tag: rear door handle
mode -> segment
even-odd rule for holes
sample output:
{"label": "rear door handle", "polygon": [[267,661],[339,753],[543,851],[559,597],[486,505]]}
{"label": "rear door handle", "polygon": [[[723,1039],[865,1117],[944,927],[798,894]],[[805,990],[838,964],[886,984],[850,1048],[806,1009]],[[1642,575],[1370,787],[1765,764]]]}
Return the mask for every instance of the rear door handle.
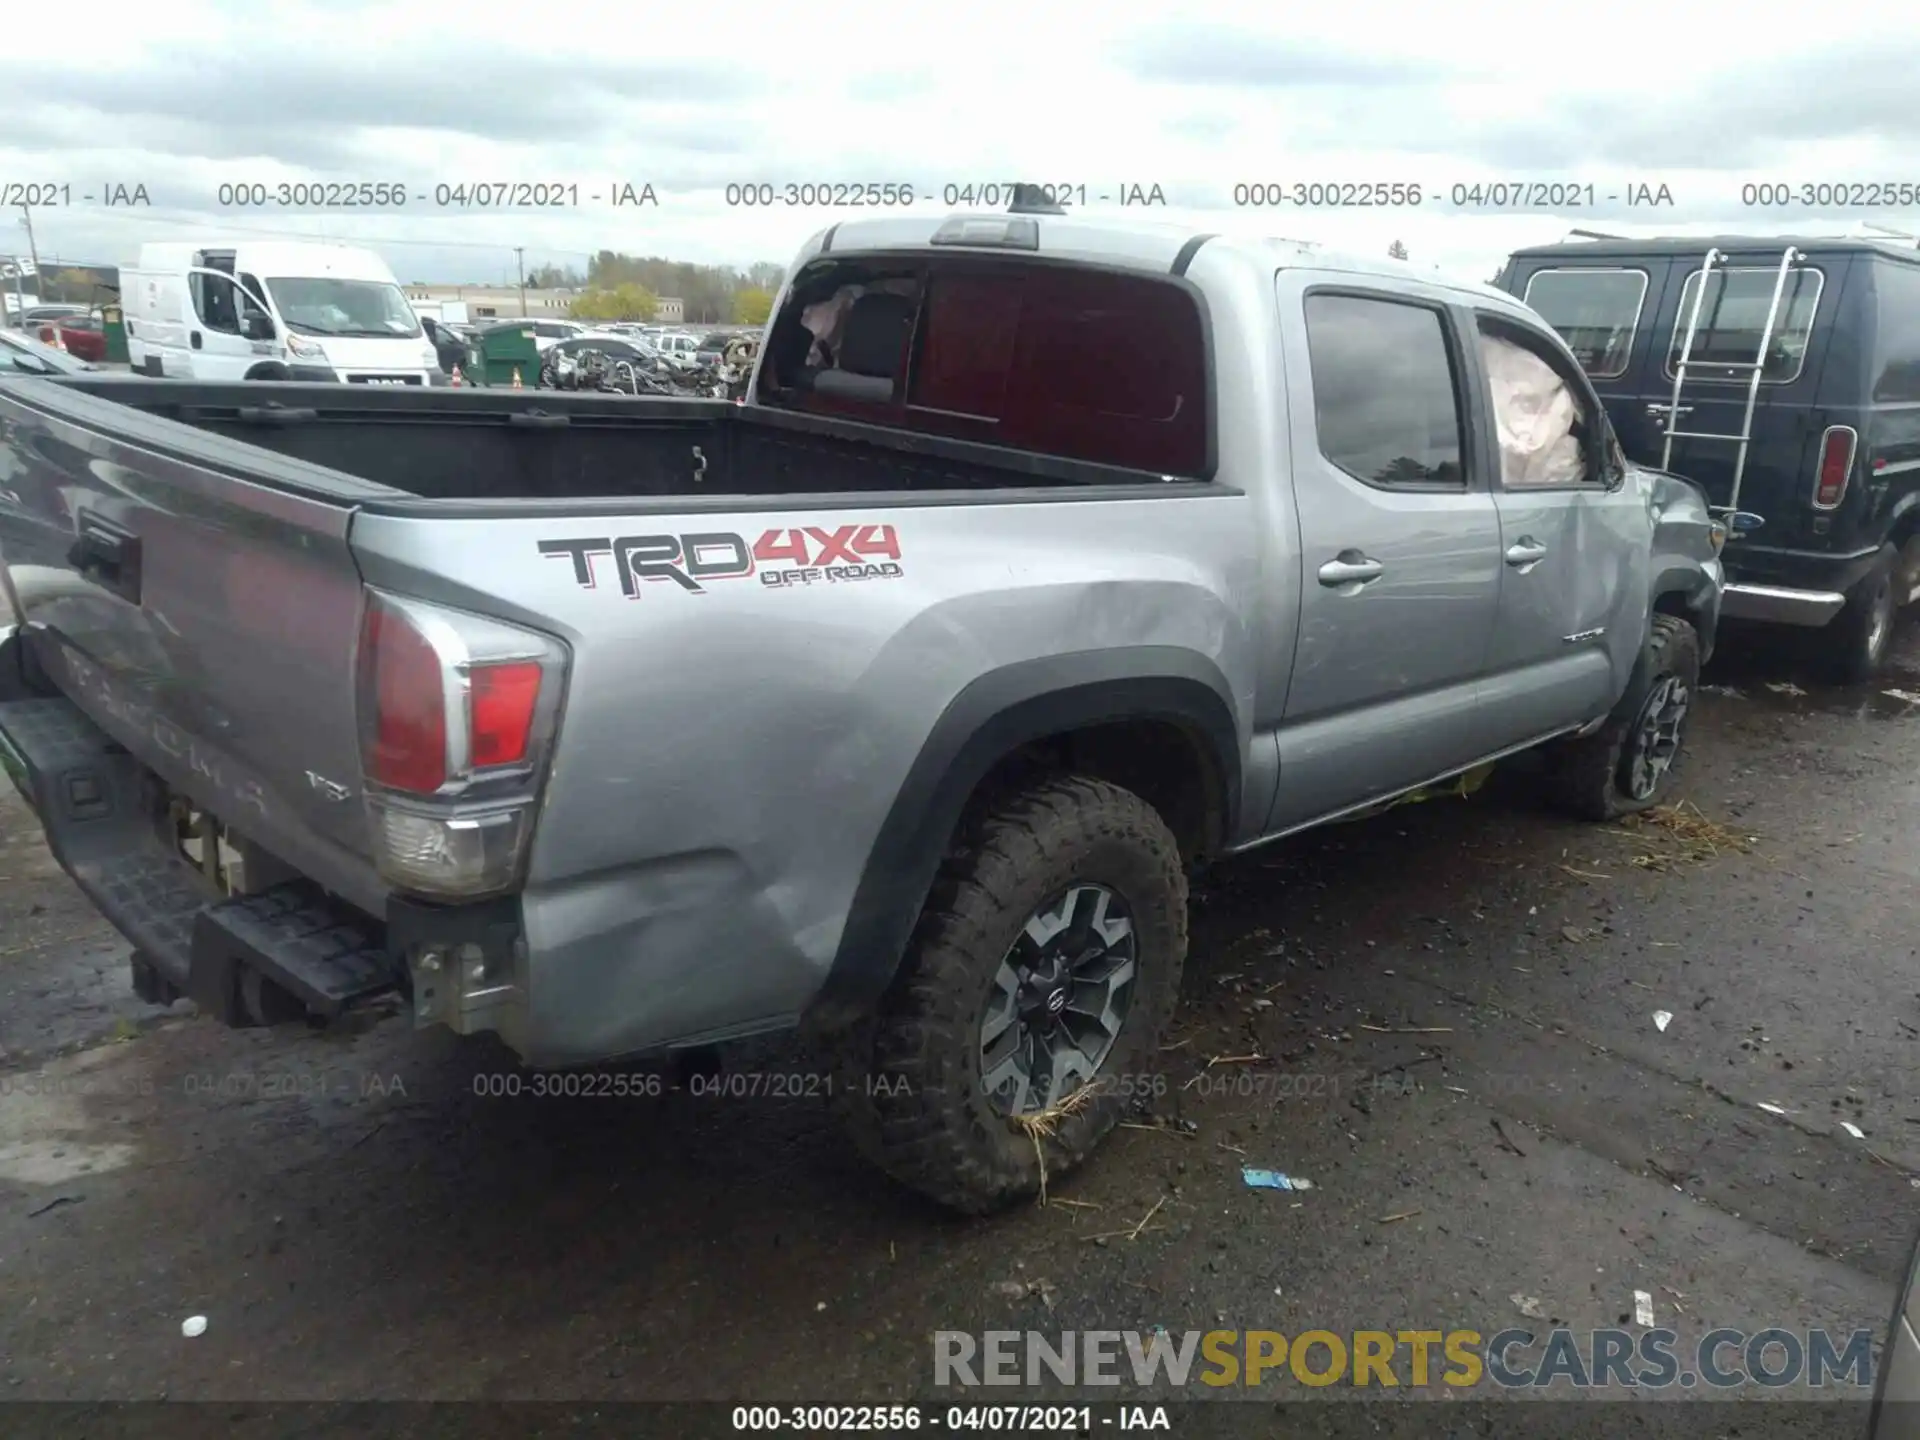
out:
{"label": "rear door handle", "polygon": [[1548,552],[1546,547],[1530,537],[1523,537],[1505,551],[1506,563],[1524,573],[1547,556]]}
{"label": "rear door handle", "polygon": [[1354,550],[1344,550],[1334,559],[1322,565],[1317,572],[1319,581],[1325,587],[1339,589],[1350,585],[1356,589],[1380,578],[1384,573],[1385,565]]}

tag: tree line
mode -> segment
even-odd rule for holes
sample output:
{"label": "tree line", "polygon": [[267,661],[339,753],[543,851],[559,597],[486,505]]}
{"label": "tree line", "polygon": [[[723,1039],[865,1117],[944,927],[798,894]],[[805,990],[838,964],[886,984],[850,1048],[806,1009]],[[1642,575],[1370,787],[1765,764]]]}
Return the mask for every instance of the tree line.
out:
{"label": "tree line", "polygon": [[585,270],[550,264],[538,266],[527,274],[528,285],[542,289],[570,289],[582,292],[571,308],[576,317],[591,320],[652,320],[662,296],[678,297],[684,304],[684,320],[690,324],[764,324],[784,274],[784,266],[763,262],[740,269],[675,261],[660,257],[638,257],[604,249],[591,257]]}

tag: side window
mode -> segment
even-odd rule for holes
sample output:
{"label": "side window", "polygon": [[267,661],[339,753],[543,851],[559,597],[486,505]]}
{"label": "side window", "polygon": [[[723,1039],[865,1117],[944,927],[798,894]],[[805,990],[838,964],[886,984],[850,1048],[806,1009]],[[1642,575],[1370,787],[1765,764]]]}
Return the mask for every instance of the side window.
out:
{"label": "side window", "polygon": [[190,289],[197,317],[206,329],[236,335],[241,332],[235,302],[235,288],[229,280],[217,275],[197,271],[189,275]]}
{"label": "side window", "polygon": [[1685,282],[1669,348],[1667,375],[1672,379],[1686,342],[1689,320],[1699,299],[1699,318],[1688,367],[1688,378],[1748,382],[1754,362],[1763,359],[1762,382],[1787,383],[1800,376],[1824,279],[1822,271],[1803,266],[1789,271],[1766,355],[1759,353],[1778,273],[1770,266],[1713,270],[1702,297],[1700,271],[1694,271]]}
{"label": "side window", "polygon": [[1326,458],[1357,479],[1373,485],[1464,488],[1463,433],[1458,381],[1441,312],[1423,305],[1396,300],[1336,294],[1312,294],[1305,301],[1310,373],[1320,450]]}
{"label": "side window", "polygon": [[[1876,341],[1872,398],[1875,403],[1909,403],[1920,401],[1920,266],[1894,261],[1873,264],[1870,270],[1876,299]],[[1856,261],[1855,276],[1865,267]]]}
{"label": "side window", "polygon": [[1588,375],[1596,379],[1619,378],[1627,370],[1648,287],[1648,274],[1640,269],[1543,269],[1529,277],[1523,298],[1562,337]]}
{"label": "side window", "polygon": [[266,312],[254,297],[266,298],[266,290],[256,276],[249,274],[242,274],[239,278],[243,288],[236,296],[244,314],[265,316]]}
{"label": "side window", "polygon": [[1599,470],[1589,462],[1595,427],[1582,394],[1554,358],[1548,344],[1522,327],[1483,316],[1479,321],[1479,341],[1487,375],[1498,432],[1503,486],[1509,490],[1564,488],[1599,480]]}

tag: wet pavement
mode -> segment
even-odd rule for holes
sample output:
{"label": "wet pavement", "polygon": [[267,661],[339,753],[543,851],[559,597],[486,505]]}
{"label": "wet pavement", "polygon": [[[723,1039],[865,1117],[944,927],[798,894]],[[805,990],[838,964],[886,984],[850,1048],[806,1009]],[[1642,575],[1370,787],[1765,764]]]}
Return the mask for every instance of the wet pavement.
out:
{"label": "wet pavement", "polygon": [[[341,1032],[236,1032],[138,1004],[126,988],[123,946],[56,870],[14,795],[0,809],[0,1399],[930,1399],[933,1330],[1433,1329],[1629,1325],[1639,1290],[1685,1342],[1717,1326],[1882,1330],[1920,1212],[1920,938],[1913,883],[1920,870],[1920,627],[1908,628],[1899,665],[1874,687],[1839,692],[1734,636],[1697,711],[1675,825],[1580,826],[1542,810],[1520,765],[1469,801],[1431,801],[1289,841],[1216,870],[1198,886],[1184,1004],[1138,1115],[1049,1200],[982,1223],[946,1217],[867,1170],[809,1095],[507,1097],[507,1055],[387,1017]],[[736,1075],[803,1075],[799,1056],[768,1046],[730,1058]],[[1243,1164],[1311,1179],[1302,1193],[1247,1189]]]}

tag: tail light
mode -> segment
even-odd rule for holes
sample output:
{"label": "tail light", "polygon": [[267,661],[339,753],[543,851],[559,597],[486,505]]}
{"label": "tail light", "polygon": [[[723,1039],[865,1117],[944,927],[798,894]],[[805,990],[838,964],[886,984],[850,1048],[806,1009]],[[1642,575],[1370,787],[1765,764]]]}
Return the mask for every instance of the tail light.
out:
{"label": "tail light", "polygon": [[369,590],[362,626],[357,671],[363,777],[376,863],[384,878],[401,890],[442,898],[470,898],[511,888],[521,879],[566,674],[567,651],[549,636],[483,617]]}
{"label": "tail light", "polygon": [[1844,498],[1855,459],[1858,439],[1857,432],[1850,427],[1836,426],[1827,428],[1822,438],[1816,487],[1812,503],[1815,509],[1826,511],[1836,509]]}

